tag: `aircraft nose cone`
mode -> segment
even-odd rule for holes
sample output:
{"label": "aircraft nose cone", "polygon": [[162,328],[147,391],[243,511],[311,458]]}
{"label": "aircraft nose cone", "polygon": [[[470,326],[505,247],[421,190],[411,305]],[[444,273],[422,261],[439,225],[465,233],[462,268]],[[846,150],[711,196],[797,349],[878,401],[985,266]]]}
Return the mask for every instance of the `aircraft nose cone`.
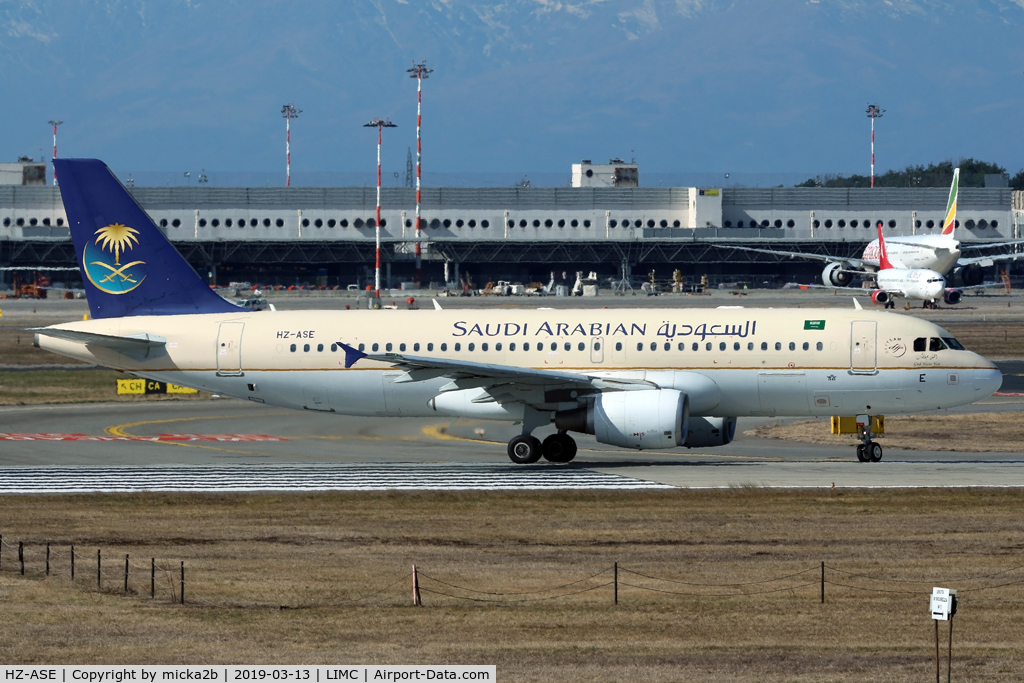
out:
{"label": "aircraft nose cone", "polygon": [[974,387],[978,399],[990,396],[1000,388],[1003,380],[1001,371],[993,365],[991,368],[977,369],[974,372]]}

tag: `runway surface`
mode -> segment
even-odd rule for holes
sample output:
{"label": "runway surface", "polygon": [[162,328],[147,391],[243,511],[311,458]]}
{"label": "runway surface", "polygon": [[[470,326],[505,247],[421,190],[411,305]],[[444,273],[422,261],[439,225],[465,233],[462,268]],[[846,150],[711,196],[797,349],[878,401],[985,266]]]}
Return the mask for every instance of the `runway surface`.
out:
{"label": "runway surface", "polygon": [[[1024,486],[1024,455],[1018,453],[919,452],[887,449],[882,463],[858,463],[852,447],[823,446],[750,437],[741,432],[771,420],[742,419],[736,441],[727,446],[711,449],[633,452],[599,444],[591,437],[579,436],[580,452],[571,464],[514,465],[507,459],[505,442],[517,432],[514,426],[500,423],[404,418],[360,418],[276,409],[240,401],[222,399],[210,401],[165,401],[0,408],[0,493],[161,490],[202,491],[444,489],[480,490],[597,488],[623,489],[653,486],[704,488],[744,486],[821,487]],[[951,413],[1024,411],[1024,396],[994,397]]]}

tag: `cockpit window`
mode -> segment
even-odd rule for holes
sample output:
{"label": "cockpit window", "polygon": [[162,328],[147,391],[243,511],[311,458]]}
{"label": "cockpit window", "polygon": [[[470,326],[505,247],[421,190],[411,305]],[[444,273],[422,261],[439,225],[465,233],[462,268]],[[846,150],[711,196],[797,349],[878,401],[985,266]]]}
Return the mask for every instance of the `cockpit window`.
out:
{"label": "cockpit window", "polygon": [[927,338],[915,338],[913,346],[913,350],[916,352],[922,352],[926,351],[927,347]]}
{"label": "cockpit window", "polygon": [[943,338],[943,340],[947,345],[950,349],[959,350],[966,350],[964,346],[954,338],[950,337]]}
{"label": "cockpit window", "polygon": [[930,338],[929,343],[929,352],[935,352],[947,349],[946,344],[939,338]]}

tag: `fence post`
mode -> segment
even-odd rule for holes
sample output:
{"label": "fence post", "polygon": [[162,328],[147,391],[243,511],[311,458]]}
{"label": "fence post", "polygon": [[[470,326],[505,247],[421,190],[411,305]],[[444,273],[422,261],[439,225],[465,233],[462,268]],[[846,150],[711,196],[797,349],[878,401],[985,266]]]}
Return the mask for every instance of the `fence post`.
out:
{"label": "fence post", "polygon": [[50,576],[50,550],[51,550],[49,541],[47,542],[46,549],[46,568],[45,572],[46,576]]}
{"label": "fence post", "polygon": [[412,577],[413,599],[413,606],[422,606],[422,602],[419,588],[417,567],[414,563],[412,566]]}
{"label": "fence post", "polygon": [[614,604],[618,606],[618,567],[617,560],[614,564],[614,571],[613,573],[614,577],[613,581],[614,583]]}
{"label": "fence post", "polygon": [[825,565],[823,560],[821,563],[821,578],[820,599],[822,605],[825,601]]}
{"label": "fence post", "polygon": [[124,593],[127,594],[128,590],[129,568],[129,554],[126,554],[125,559],[124,584]]}
{"label": "fence post", "polygon": [[19,541],[18,556],[19,556],[20,570],[21,575],[25,574],[24,560],[23,555],[23,542]]}
{"label": "fence post", "polygon": [[71,576],[71,580],[74,581],[75,575],[75,554],[74,545],[72,543],[70,553],[71,555],[70,560]]}
{"label": "fence post", "polygon": [[101,591],[101,549],[97,549],[97,589]]}
{"label": "fence post", "polygon": [[155,558],[151,558],[151,599],[155,598]]}
{"label": "fence post", "polygon": [[0,569],[2,569],[2,553],[3,545],[2,534],[0,534]]}
{"label": "fence post", "polygon": [[185,603],[185,576],[184,563],[185,562],[181,561],[180,568],[180,594],[180,601],[183,606]]}

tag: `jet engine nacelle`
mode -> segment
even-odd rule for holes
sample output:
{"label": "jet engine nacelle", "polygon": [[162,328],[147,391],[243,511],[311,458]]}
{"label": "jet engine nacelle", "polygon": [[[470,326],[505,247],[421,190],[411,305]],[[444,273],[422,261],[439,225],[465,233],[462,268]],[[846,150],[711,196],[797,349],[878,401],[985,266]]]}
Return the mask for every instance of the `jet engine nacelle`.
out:
{"label": "jet engine nacelle", "polygon": [[984,276],[983,269],[977,264],[971,264],[963,267],[956,267],[952,272],[951,281],[959,285],[968,287],[977,285],[982,283]]}
{"label": "jet engine nacelle", "polygon": [[955,305],[961,302],[963,294],[961,290],[956,288],[949,288],[944,291],[943,299],[946,304],[951,305]]}
{"label": "jet engine nacelle", "polygon": [[872,301],[876,304],[884,305],[891,301],[892,297],[887,291],[883,290],[877,290],[871,294]]}
{"label": "jet engine nacelle", "polygon": [[843,287],[848,286],[852,279],[852,274],[844,270],[844,265],[841,263],[830,263],[825,268],[822,274],[823,283],[827,286],[832,286]]}
{"label": "jet engine nacelle", "polygon": [[672,389],[607,392],[597,395],[591,404],[577,409],[557,412],[554,417],[557,429],[593,434],[598,442],[627,448],[648,449],[674,448],[683,445],[688,432],[689,410],[689,399],[685,393]]}
{"label": "jet engine nacelle", "polygon": [[730,444],[734,437],[738,419],[734,417],[690,417],[687,437],[685,443],[686,448],[699,447],[713,447]]}

